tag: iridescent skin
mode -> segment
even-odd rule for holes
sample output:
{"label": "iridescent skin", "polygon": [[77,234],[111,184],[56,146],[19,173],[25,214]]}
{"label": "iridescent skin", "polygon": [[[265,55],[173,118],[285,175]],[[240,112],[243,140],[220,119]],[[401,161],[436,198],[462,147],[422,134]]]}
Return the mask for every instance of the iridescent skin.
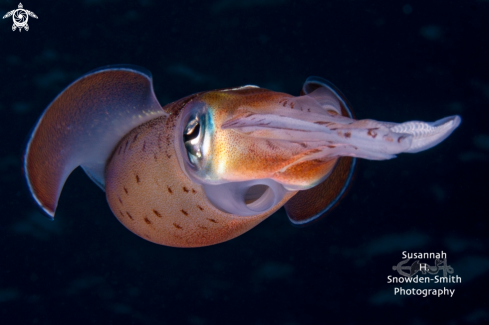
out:
{"label": "iridescent skin", "polygon": [[75,81],[56,98],[41,116],[28,142],[24,158],[24,167],[27,183],[35,201],[50,217],[54,216],[61,190],[69,174],[79,165],[105,193],[113,213],[127,228],[143,238],[159,244],[178,247],[197,247],[215,244],[237,237],[255,226],[284,205],[291,222],[296,225],[304,225],[322,217],[336,205],[346,192],[352,178],[356,158],[380,160],[389,159],[402,152],[413,153],[428,149],[444,140],[461,122],[460,116],[451,116],[432,123],[413,121],[400,124],[370,120],[355,120],[344,96],[333,86],[323,79],[312,77],[305,81],[301,96],[296,97],[252,86],[209,91],[192,95],[161,107],[154,95],[151,74],[142,68],[124,66],[103,68],[90,73]]}
{"label": "iridescent skin", "polygon": [[297,161],[317,151],[319,147],[325,144],[321,142],[285,141],[269,138],[262,138],[246,135],[231,128],[221,127],[227,122],[246,116],[254,118],[250,115],[255,113],[259,122],[259,114],[274,114],[277,109],[282,110],[284,115],[294,109],[290,105],[295,97],[284,93],[279,93],[259,88],[246,88],[230,91],[213,91],[205,93],[199,99],[208,109],[208,115],[212,122],[206,130],[211,134],[209,144],[204,152],[204,156],[208,158],[196,176],[203,182],[210,183],[235,182],[256,179],[268,178],[273,179],[290,188],[299,189],[306,189],[317,185],[330,171],[334,165],[335,159],[327,156],[320,158],[297,163]]}

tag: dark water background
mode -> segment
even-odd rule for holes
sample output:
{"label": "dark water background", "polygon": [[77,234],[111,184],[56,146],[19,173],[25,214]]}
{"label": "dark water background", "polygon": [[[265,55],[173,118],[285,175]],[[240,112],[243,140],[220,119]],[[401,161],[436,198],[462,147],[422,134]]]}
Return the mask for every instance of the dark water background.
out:
{"label": "dark water background", "polygon": [[[82,1],[25,1],[23,6],[37,14],[40,19],[29,18],[30,31],[11,32],[12,18],[0,20],[0,324],[288,324],[456,324],[489,323],[488,189],[489,135],[488,123],[489,93],[489,1],[410,1],[310,1],[265,0],[157,1],[86,0]],[[20,158],[26,136],[46,106],[67,85],[81,75],[99,66],[124,63],[141,65],[153,72],[156,95],[162,104],[201,90],[251,84],[297,95],[305,78],[314,74],[332,80],[349,98],[358,118],[371,118],[383,121],[434,120],[457,113],[463,117],[462,125],[443,143],[425,153],[401,155],[392,161],[361,161],[355,183],[346,199],[324,222],[302,229],[291,227],[283,209],[241,237],[219,245],[197,249],[180,249],[158,246],[133,235],[114,218],[101,191],[78,169],[72,174],[64,188],[54,223],[39,214],[25,190]],[[387,283],[387,275],[397,275],[391,268],[402,260],[401,252],[444,252],[462,283],[444,286],[456,290],[453,297],[394,296],[394,285]],[[18,2],[0,0],[0,15],[17,8]],[[421,288],[440,288],[433,284]]]}

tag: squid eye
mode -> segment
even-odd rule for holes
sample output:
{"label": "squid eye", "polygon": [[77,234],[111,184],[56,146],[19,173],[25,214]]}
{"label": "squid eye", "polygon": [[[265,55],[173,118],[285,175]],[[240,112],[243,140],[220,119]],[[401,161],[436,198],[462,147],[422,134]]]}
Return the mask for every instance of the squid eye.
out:
{"label": "squid eye", "polygon": [[202,157],[201,147],[202,145],[204,129],[204,125],[202,125],[204,121],[197,116],[192,116],[189,120],[184,130],[183,139],[188,156],[191,163],[198,166],[199,161]]}
{"label": "squid eye", "polygon": [[199,136],[200,128],[200,122],[199,124],[197,120],[193,120],[194,123],[188,125],[189,128],[184,135],[184,141],[185,143],[190,141],[198,137]]}

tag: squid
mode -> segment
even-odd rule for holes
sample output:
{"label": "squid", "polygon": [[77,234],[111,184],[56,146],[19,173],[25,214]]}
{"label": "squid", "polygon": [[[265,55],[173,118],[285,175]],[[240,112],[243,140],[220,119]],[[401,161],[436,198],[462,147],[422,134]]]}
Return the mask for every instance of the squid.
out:
{"label": "squid", "polygon": [[151,73],[142,67],[124,65],[100,68],[81,77],[59,94],[43,113],[30,135],[23,157],[23,169],[30,194],[40,208],[53,220],[63,185],[73,170],[80,166],[94,183],[104,191],[111,210],[121,223],[136,235],[154,243],[176,247],[200,247],[224,242],[245,233],[284,206],[292,225],[303,226],[319,220],[338,204],[350,185],[357,158],[376,160],[390,159],[401,153],[416,153],[433,147],[448,137],[461,122],[460,116],[446,117],[431,123],[416,121],[401,123],[382,122],[370,119],[356,120],[345,96],[329,82],[319,77],[309,77],[304,84],[299,97],[250,85],[200,92],[161,107],[154,93]]}

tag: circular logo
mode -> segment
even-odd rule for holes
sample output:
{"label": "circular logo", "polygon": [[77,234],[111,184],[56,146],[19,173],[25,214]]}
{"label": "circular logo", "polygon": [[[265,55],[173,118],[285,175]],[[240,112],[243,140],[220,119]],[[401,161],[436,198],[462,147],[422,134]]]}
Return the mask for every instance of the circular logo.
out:
{"label": "circular logo", "polygon": [[13,17],[14,24],[18,27],[24,27],[27,23],[28,19],[28,15],[25,10],[21,9],[17,9],[14,14]]}

